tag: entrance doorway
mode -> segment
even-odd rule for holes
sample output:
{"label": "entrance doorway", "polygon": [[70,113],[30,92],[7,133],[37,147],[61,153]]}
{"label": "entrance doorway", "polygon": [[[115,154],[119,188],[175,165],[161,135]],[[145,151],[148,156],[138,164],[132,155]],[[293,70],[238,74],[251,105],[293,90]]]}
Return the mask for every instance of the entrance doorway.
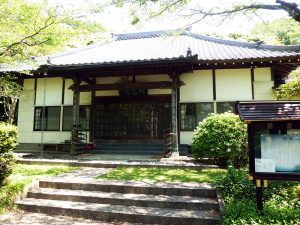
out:
{"label": "entrance doorway", "polygon": [[164,130],[170,128],[171,124],[171,101],[170,96],[165,96],[161,97],[157,96],[144,96],[146,97],[134,98],[101,98],[97,99],[95,107],[95,116],[94,135],[95,139],[153,139],[159,140],[163,139]]}

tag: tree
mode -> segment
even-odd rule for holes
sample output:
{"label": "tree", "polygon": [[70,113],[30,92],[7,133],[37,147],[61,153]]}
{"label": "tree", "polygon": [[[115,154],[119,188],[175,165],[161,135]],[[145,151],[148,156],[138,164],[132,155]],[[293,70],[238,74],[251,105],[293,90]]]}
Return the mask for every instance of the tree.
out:
{"label": "tree", "polygon": [[36,56],[48,54],[52,52],[64,49],[75,41],[78,42],[84,39],[92,33],[100,32],[104,30],[100,24],[93,22],[82,21],[71,12],[60,8],[51,7],[44,4],[30,4],[25,0],[0,0],[0,31],[0,62],[9,62],[23,60]]}
{"label": "tree", "polygon": [[8,121],[11,125],[14,121],[15,109],[16,109],[17,103],[21,93],[22,87],[22,86],[17,83],[15,78],[11,76],[7,75],[8,76],[4,76],[0,77],[0,97],[1,97],[3,101],[1,102],[3,105],[5,114],[6,114],[8,118]]}
{"label": "tree", "polygon": [[291,73],[289,76],[291,80],[285,84],[280,85],[276,92],[277,94],[278,99],[285,98],[291,99],[292,98],[298,96],[300,96],[300,66],[299,68],[291,72]]}
{"label": "tree", "polygon": [[248,4],[236,4],[231,7],[233,8],[222,10],[217,10],[213,8],[208,10],[201,8],[196,8],[188,9],[186,8],[188,4],[192,0],[127,0],[111,0],[116,6],[121,7],[126,3],[130,3],[133,7],[135,4],[137,10],[133,13],[133,23],[136,23],[140,21],[137,11],[140,11],[143,6],[147,10],[150,17],[161,16],[161,15],[169,12],[173,12],[184,9],[187,13],[183,14],[187,17],[197,17],[193,23],[193,24],[199,22],[207,17],[212,16],[223,16],[227,18],[239,13],[243,13],[245,14],[249,12],[253,13],[257,10],[286,11],[291,18],[300,23],[300,7],[299,3],[293,2],[289,2],[285,0],[274,0],[274,4],[256,3],[251,3],[252,1]]}
{"label": "tree", "polygon": [[268,44],[283,45],[293,45],[300,44],[300,23],[296,22],[295,20],[289,19],[278,19],[273,21],[265,23],[262,23],[258,25],[252,30],[251,35],[252,36],[259,40],[263,41],[263,42]]}
{"label": "tree", "polygon": [[249,34],[231,33],[227,35],[215,34],[208,34],[219,38],[230,38],[236,40],[250,42],[257,42],[261,41],[266,44],[275,45],[296,45],[300,44],[300,23],[299,23],[292,19],[278,19],[268,22],[261,23],[255,26]]}
{"label": "tree", "polygon": [[[0,63],[12,64],[16,61],[29,59],[27,63],[33,63],[31,59],[32,57],[44,55],[72,46],[80,42],[87,43],[91,42],[88,37],[104,30],[102,26],[98,23],[85,21],[78,17],[72,12],[57,8],[50,7],[44,4],[30,4],[25,0],[0,0],[0,52]],[[22,88],[17,82],[15,78],[6,74],[0,74],[0,98],[9,123],[13,123],[14,119],[15,111]]]}

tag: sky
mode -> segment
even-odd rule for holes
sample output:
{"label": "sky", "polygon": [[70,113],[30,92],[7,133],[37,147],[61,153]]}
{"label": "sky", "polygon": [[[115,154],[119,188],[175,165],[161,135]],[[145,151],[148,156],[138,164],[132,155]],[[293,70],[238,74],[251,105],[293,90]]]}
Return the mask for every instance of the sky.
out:
{"label": "sky", "polygon": [[[168,15],[166,16],[144,21],[136,25],[131,25],[130,23],[132,18],[130,14],[131,7],[126,5],[121,8],[111,7],[107,7],[101,12],[94,14],[88,14],[87,18],[102,23],[108,32],[117,33],[135,32],[183,28],[195,20],[195,18],[185,19],[179,14],[185,14],[189,11],[184,11],[176,15]],[[227,35],[230,33],[242,33],[247,34],[253,29],[256,24],[272,20],[278,18],[284,18],[288,16],[285,12],[275,11],[269,11],[263,10],[258,13],[258,15],[251,14],[250,16],[237,16],[231,19],[224,20],[214,17],[207,18],[191,27],[192,32],[207,34],[215,33],[216,34]],[[234,4],[248,4],[255,1],[253,0],[191,0],[187,7],[195,9],[195,8],[200,7],[208,10],[212,8],[222,10],[230,7]],[[64,7],[81,9],[79,11],[87,10],[94,6],[100,2],[105,3],[105,0],[74,0],[70,1],[52,0],[48,0],[49,4],[59,5],[63,5]],[[256,0],[255,2],[267,3],[274,4],[276,0]],[[286,0],[298,3],[300,4],[300,0]]]}

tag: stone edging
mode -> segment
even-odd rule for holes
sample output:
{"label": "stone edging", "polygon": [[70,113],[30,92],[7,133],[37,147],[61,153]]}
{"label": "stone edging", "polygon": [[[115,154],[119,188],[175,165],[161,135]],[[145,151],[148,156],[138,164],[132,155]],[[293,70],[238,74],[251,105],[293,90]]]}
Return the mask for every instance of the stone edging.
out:
{"label": "stone edging", "polygon": [[173,162],[175,163],[169,162],[166,163],[162,162],[153,162],[149,161],[149,162],[144,161],[138,162],[130,162],[122,161],[124,162],[112,161],[86,161],[86,162],[67,160],[46,160],[40,159],[42,160],[32,159],[19,159],[18,158],[17,163],[35,165],[33,164],[46,165],[63,165],[79,167],[84,167],[105,168],[114,168],[122,166],[123,167],[154,167],[175,168],[182,168],[197,169],[214,168],[218,168],[218,166],[214,165],[197,164],[191,163],[183,163]]}

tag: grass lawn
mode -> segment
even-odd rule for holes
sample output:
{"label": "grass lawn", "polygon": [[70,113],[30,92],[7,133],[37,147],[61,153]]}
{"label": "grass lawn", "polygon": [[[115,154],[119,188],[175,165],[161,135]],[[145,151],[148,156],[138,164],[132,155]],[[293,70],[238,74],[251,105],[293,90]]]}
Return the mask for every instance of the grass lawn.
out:
{"label": "grass lawn", "polygon": [[132,167],[119,167],[109,173],[96,177],[101,179],[124,180],[151,181],[158,182],[212,182],[216,179],[220,178],[226,174],[226,170],[218,169],[204,169],[200,170],[192,169],[181,169],[159,168],[154,168]]}
{"label": "grass lawn", "polygon": [[13,202],[15,197],[19,195],[23,192],[25,186],[31,183],[35,179],[50,176],[54,176],[63,173],[72,171],[79,168],[74,167],[60,166],[56,166],[34,165],[28,165],[16,164],[12,176],[8,177],[7,181],[4,186],[0,186],[0,214],[6,212],[4,211],[11,208],[14,206]]}

